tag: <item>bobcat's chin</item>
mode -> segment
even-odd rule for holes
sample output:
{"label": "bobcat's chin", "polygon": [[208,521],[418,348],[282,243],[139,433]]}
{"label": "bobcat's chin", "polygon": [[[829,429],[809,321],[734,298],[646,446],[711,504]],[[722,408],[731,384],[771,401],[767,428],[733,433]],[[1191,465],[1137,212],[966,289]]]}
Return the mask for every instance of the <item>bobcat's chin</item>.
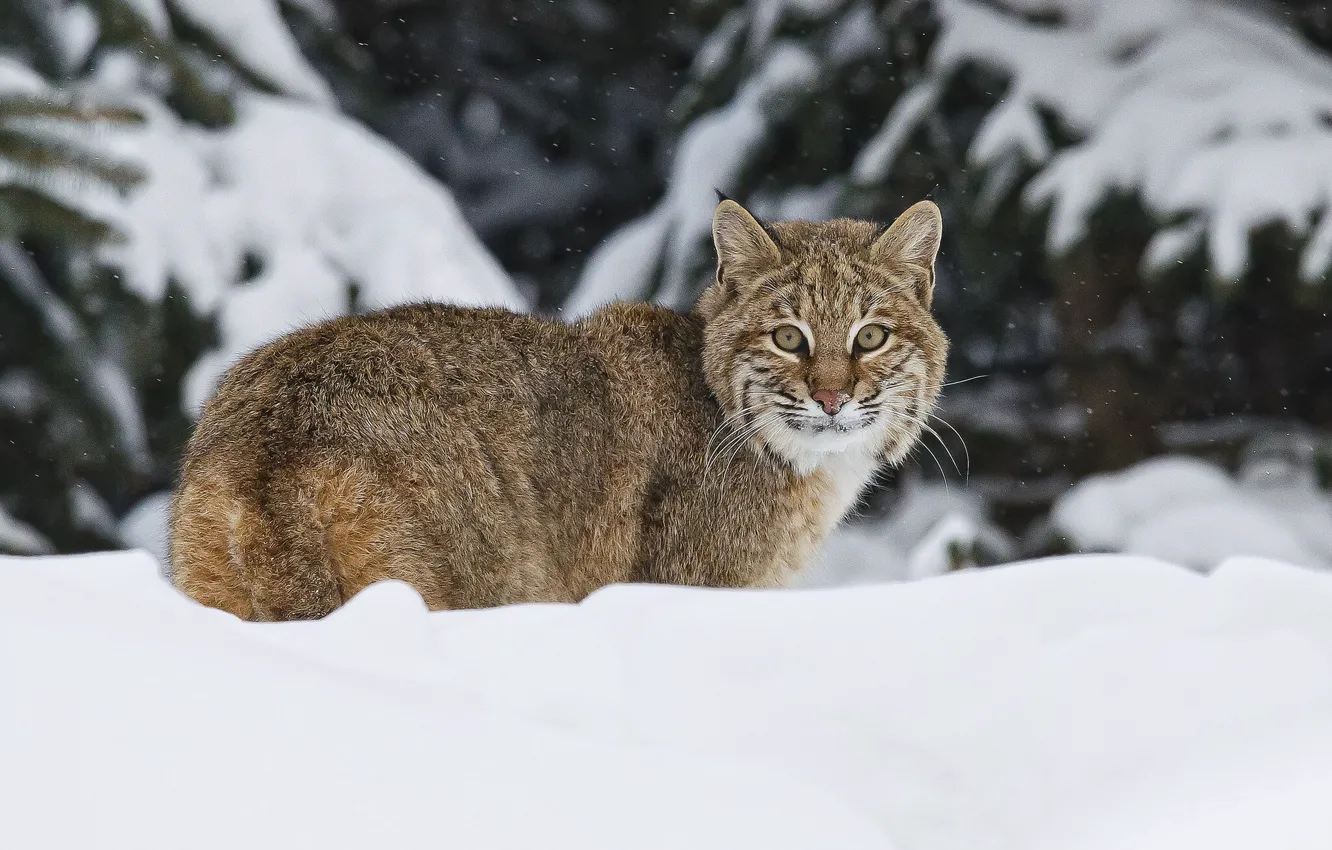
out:
{"label": "bobcat's chin", "polygon": [[805,416],[784,416],[760,429],[760,438],[772,452],[786,461],[801,475],[809,474],[834,458],[849,454],[864,456],[866,464],[873,464],[873,457],[879,453],[884,439],[883,431],[876,417],[848,406],[834,416],[818,413]]}

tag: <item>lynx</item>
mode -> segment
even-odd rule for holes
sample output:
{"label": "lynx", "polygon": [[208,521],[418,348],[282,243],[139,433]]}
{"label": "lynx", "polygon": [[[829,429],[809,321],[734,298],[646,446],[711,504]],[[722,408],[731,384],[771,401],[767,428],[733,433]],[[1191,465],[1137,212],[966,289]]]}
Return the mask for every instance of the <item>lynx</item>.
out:
{"label": "lynx", "polygon": [[942,220],[934,203],[918,202],[886,229],[855,220],[761,223],[737,202],[724,198],[715,209],[716,278],[689,314],[645,304],[614,303],[577,322],[567,323],[500,311],[421,303],[329,321],[293,332],[249,354],[230,369],[202,415],[187,450],[170,528],[174,581],[189,597],[251,620],[322,618],[372,582],[397,578],[416,588],[432,610],[540,601],[576,601],[612,582],[649,582],[736,588],[779,586],[804,566],[878,471],[900,464],[915,444],[940,392],[948,342],[930,312]]}

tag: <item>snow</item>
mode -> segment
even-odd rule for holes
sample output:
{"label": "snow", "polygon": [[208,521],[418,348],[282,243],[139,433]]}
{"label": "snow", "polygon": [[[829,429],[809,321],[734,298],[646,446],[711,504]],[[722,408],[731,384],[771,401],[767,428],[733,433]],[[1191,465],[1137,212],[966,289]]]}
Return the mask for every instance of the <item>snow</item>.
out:
{"label": "snow", "polygon": [[871,57],[885,49],[885,37],[878,27],[874,8],[867,2],[860,2],[838,17],[830,34],[829,56],[835,63],[842,65]]}
{"label": "snow", "polygon": [[813,221],[836,217],[837,205],[844,189],[844,181],[835,177],[813,186],[795,185],[776,193],[757,190],[745,206],[755,215],[766,220],[798,220]]}
{"label": "snow", "polygon": [[[181,119],[162,99],[168,69],[140,49],[97,43],[97,19],[84,4],[57,3],[40,16],[75,80],[58,92],[24,64],[0,55],[0,94],[46,97],[135,109],[145,122],[12,119],[9,130],[39,131],[106,163],[143,170],[145,181],[123,192],[83,173],[31,169],[0,157],[0,185],[18,184],[110,226],[120,239],[77,254],[71,261],[87,272],[100,263],[116,275],[123,290],[151,304],[183,290],[187,307],[216,324],[219,342],[192,364],[181,387],[184,411],[196,417],[223,371],[243,353],[305,323],[420,299],[523,309],[527,302],[469,228],[448,190],[393,146],[336,110],[328,86],[302,57],[273,0],[131,0],[122,11],[139,16],[154,32],[168,36],[173,21],[185,21],[247,73],[195,68],[225,88],[237,111],[230,127],[210,128]],[[98,338],[17,243],[0,242],[0,264],[14,293],[31,308],[65,355],[70,378],[82,386],[99,422],[115,431],[108,439],[141,483],[149,479],[154,465],[139,396],[126,367],[127,348]],[[119,520],[111,516],[107,499],[82,480],[67,493],[74,525],[165,555],[165,495],[150,496]],[[7,514],[0,515],[0,550],[51,552],[51,542]],[[0,397],[17,411],[38,404],[34,378],[11,369],[0,375]],[[293,0],[291,4],[323,26],[335,23],[335,8],[326,0]]]}
{"label": "snow", "polygon": [[[106,145],[127,160],[141,162],[150,175],[147,183],[110,207],[104,200],[97,210],[127,233],[126,241],[103,248],[104,259],[122,271],[124,283],[149,301],[162,298],[169,279],[184,287],[195,310],[217,313],[223,344],[197,361],[186,380],[185,403],[196,414],[222,372],[239,355],[300,325],[348,312],[351,283],[364,310],[421,299],[522,308],[523,300],[508,278],[468,228],[450,194],[393,147],[346,117],[314,106],[261,95],[242,96],[235,125],[215,131],[189,126],[150,101],[141,104],[149,119],[147,128],[114,132]],[[257,259],[261,270],[252,281],[237,280],[247,256]]]}
{"label": "snow", "polygon": [[753,53],[759,52],[771,43],[774,34],[785,18],[806,19],[820,19],[838,11],[845,0],[751,0],[750,5],[751,12],[750,33],[748,49]]}
{"label": "snow", "polygon": [[332,0],[285,0],[286,5],[301,12],[314,22],[329,29],[336,27],[338,23],[338,15],[337,10]]}
{"label": "snow", "polygon": [[1237,480],[1218,467],[1194,458],[1169,456],[1153,459],[1121,472],[1096,475],[1081,482],[1056,501],[1052,513],[1053,526],[1081,551],[1115,551],[1154,556],[1201,570],[1211,569],[1231,556],[1246,555],[1267,557],[1305,566],[1332,569],[1332,497],[1320,491],[1315,482],[1302,476],[1283,474],[1283,467],[1270,460],[1260,470],[1250,463]]}
{"label": "snow", "polygon": [[169,14],[164,0],[127,0],[126,5],[158,35],[167,35],[170,31],[170,23]]}
{"label": "snow", "polygon": [[60,299],[28,252],[15,242],[0,241],[0,264],[11,291],[37,314],[47,334],[61,345],[64,357],[79,379],[86,382],[91,399],[114,429],[113,447],[122,453],[136,471],[145,472],[151,464],[146,425],[138,402],[138,394],[122,365],[103,352],[72,309]]}
{"label": "snow", "polygon": [[216,40],[231,57],[282,92],[317,103],[332,106],[334,102],[331,90],[324,80],[303,57],[295,40],[282,19],[275,0],[171,0],[171,4],[184,19]]}
{"label": "snow", "polygon": [[81,67],[95,46],[100,34],[100,24],[98,18],[88,6],[80,2],[58,3],[47,3],[45,13],[49,18],[45,19],[40,15],[34,16],[34,24],[40,32],[40,37],[48,41],[58,64],[65,73],[69,73]]}
{"label": "snow", "polygon": [[54,552],[55,548],[49,540],[30,525],[14,517],[0,505],[0,552],[28,555],[46,554]]}
{"label": "snow", "polygon": [[735,182],[753,150],[762,144],[773,126],[789,106],[790,99],[810,90],[819,69],[817,58],[793,41],[775,41],[759,69],[742,86],[731,103],[695,121],[681,137],[664,198],[651,212],[614,233],[589,259],[578,285],[562,309],[570,317],[582,316],[611,301],[641,297],[649,293],[654,273],[661,273],[661,284],[655,298],[663,303],[682,307],[693,291],[701,266],[702,249],[708,246],[712,212],[716,202],[715,189],[724,190]]}
{"label": "snow", "polygon": [[724,70],[727,62],[737,49],[739,39],[746,29],[747,19],[743,9],[732,9],[726,13],[699,47],[692,62],[691,75],[698,80],[712,78]]}
{"label": "snow", "polygon": [[[111,226],[124,238],[98,247],[99,260],[119,273],[124,288],[150,302],[166,297],[169,282],[185,290],[191,310],[216,317],[221,343],[194,363],[182,387],[184,408],[196,416],[224,370],[241,354],[299,326],[349,312],[420,300],[525,308],[525,300],[468,227],[450,193],[393,146],[333,109],[326,85],[301,57],[272,0],[170,0],[170,9],[216,39],[259,76],[303,100],[245,91],[233,93],[238,118],[231,126],[215,130],[182,121],[154,95],[153,68],[131,51],[101,50],[81,88],[92,100],[131,105],[145,117],[144,125],[105,125],[72,134],[70,141],[111,162],[141,168],[147,179],[124,194],[78,175],[44,174],[35,177],[0,161],[0,180],[22,183]],[[69,309],[34,281],[29,298],[53,330],[82,358],[80,368],[108,418],[117,424],[121,446],[141,468],[146,462],[146,440],[135,394],[119,365],[80,341],[84,335]],[[0,58],[0,90],[38,94],[49,90],[41,78],[19,64]],[[136,0],[136,9],[147,20],[170,26],[167,7],[152,0]],[[310,0],[306,12],[326,19],[332,7]],[[8,266],[25,258],[6,256]]]}
{"label": "snow", "polygon": [[1003,531],[989,521],[983,501],[973,492],[907,476],[901,485],[902,494],[887,517],[876,521],[851,521],[833,531],[815,562],[791,582],[794,588],[825,588],[919,579],[941,575],[954,569],[976,563],[975,555],[984,554],[987,563],[1013,560],[1014,546]]}
{"label": "snow", "polygon": [[42,77],[25,64],[11,57],[0,55],[0,93],[6,96],[45,94],[49,89]]}
{"label": "snow", "polygon": [[[1005,74],[1011,81],[999,104],[984,118],[967,154],[972,163],[1003,179],[1023,168],[1035,171],[1023,194],[1028,208],[1050,207],[1048,249],[1061,254],[1085,237],[1092,214],[1114,194],[1136,194],[1161,227],[1143,262],[1147,273],[1157,273],[1195,251],[1205,250],[1211,272],[1220,282],[1238,280],[1249,266],[1249,235],[1268,224],[1282,224],[1298,236],[1308,236],[1311,222],[1317,223],[1301,260],[1301,275],[1311,283],[1320,281],[1332,265],[1332,171],[1328,167],[1332,134],[1325,117],[1332,108],[1332,62],[1308,46],[1280,20],[1230,4],[1179,0],[1121,3],[1105,0],[1052,0],[1035,4],[1041,11],[1061,13],[1066,22],[1056,27],[1023,19],[1033,3],[1008,0],[986,5],[975,0],[937,0],[943,30],[929,57],[931,71],[894,106],[878,135],[862,150],[853,173],[862,183],[880,182],[912,133],[936,104],[947,81],[967,64],[977,63]],[[1078,141],[1056,152],[1039,116],[1048,109]]]}
{"label": "snow", "polygon": [[921,122],[935,106],[942,93],[942,86],[935,80],[911,88],[895,103],[882,127],[866,144],[858,155],[851,169],[852,177],[862,183],[875,183],[885,178],[890,168],[902,151],[917,123]]}
{"label": "snow", "polygon": [[169,575],[168,547],[170,510],[173,495],[169,490],[147,496],[135,504],[117,523],[117,535],[122,543],[131,548],[144,550],[155,557]]}
{"label": "snow", "polygon": [[560,310],[570,318],[579,318],[608,303],[619,300],[629,300],[642,295],[660,265],[660,251],[668,236],[671,222],[665,213],[655,211],[618,230],[590,256],[577,287]]}
{"label": "snow", "polygon": [[69,489],[69,514],[74,524],[79,528],[96,533],[108,539],[116,539],[116,519],[108,504],[87,481],[78,480]]}
{"label": "snow", "polygon": [[482,611],[427,613],[412,590],[395,582],[373,586],[323,622],[251,625],[185,601],[158,578],[156,563],[140,552],[85,557],[0,559],[0,752],[0,844],[33,848],[220,848],[253,843],[318,848],[460,846],[471,848],[897,848],[901,850],[1130,850],[1322,848],[1332,840],[1332,577],[1261,559],[1231,559],[1206,577],[1145,557],[1079,555],[904,584],[807,591],[727,591],[641,586],[608,587],[579,605],[532,605]]}

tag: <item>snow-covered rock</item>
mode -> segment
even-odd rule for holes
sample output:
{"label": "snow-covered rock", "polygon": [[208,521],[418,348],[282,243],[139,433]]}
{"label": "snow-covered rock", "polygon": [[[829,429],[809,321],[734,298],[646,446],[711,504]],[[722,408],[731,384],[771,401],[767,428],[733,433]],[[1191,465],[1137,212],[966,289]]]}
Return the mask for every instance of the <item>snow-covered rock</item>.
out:
{"label": "snow-covered rock", "polygon": [[465,847],[469,850],[751,847],[928,850],[1230,850],[1324,848],[1332,835],[1332,577],[1267,561],[1233,559],[1207,577],[1140,556],[1078,556],[884,586],[810,591],[726,591],[640,586],[609,587],[576,606],[540,605],[430,614],[405,584],[376,584],[323,622],[256,626],[192,604],[159,580],[156,563],[139,552],[84,557],[0,559],[0,845],[45,850],[271,847]]}

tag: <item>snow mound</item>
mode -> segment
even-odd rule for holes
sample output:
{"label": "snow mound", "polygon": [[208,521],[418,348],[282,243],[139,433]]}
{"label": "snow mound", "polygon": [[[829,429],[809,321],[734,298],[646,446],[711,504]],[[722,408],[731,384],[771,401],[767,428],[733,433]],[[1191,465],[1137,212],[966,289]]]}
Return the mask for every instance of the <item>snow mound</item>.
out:
{"label": "snow mound", "polygon": [[220,848],[254,844],[317,848],[457,846],[477,850],[765,847],[926,850],[1130,850],[1322,848],[1332,840],[1332,577],[1268,561],[1234,559],[1206,577],[1147,558],[1087,555],[958,574],[914,583],[834,590],[745,592],[638,586],[609,587],[576,606],[541,605],[430,614],[405,584],[376,584],[323,622],[255,626],[189,603],[160,581],[154,561],[140,552],[86,557],[0,559],[0,845],[30,848]]}
{"label": "snow mound", "polygon": [[904,482],[903,495],[887,518],[872,522],[852,522],[838,527],[825,542],[820,557],[791,583],[796,588],[840,587],[927,578],[972,565],[1011,561],[1016,553],[1012,542],[1003,531],[988,520],[985,503],[977,494],[938,483],[909,479]]}
{"label": "snow mound", "polygon": [[1146,461],[1123,472],[1091,476],[1057,500],[1052,513],[1053,526],[1081,551],[1116,551],[1152,556],[1198,569],[1210,569],[1233,555],[1265,556],[1303,566],[1332,568],[1332,499],[1305,478],[1282,475],[1276,469],[1246,469],[1239,482],[1211,463],[1187,457],[1165,457]]}

